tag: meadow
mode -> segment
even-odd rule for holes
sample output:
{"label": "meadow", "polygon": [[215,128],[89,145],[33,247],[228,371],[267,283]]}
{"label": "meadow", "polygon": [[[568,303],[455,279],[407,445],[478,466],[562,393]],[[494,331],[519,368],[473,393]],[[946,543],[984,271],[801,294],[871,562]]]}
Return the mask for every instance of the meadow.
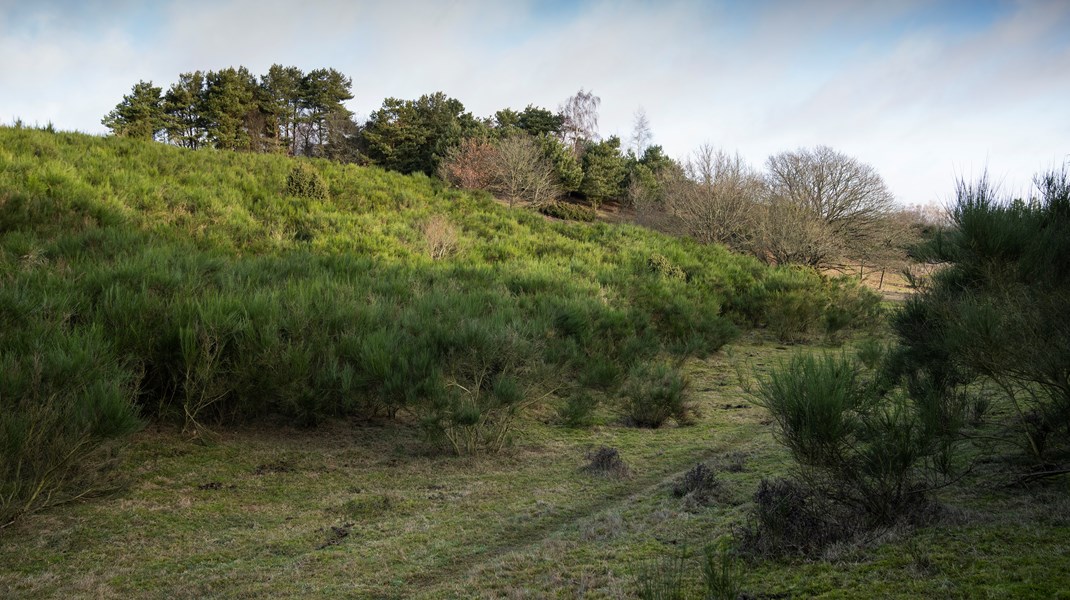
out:
{"label": "meadow", "polygon": [[[189,151],[150,142],[4,127],[0,131],[0,369],[0,590],[12,596],[135,597],[547,597],[630,597],[674,555],[693,566],[702,548],[745,527],[758,481],[788,472],[789,456],[774,440],[769,415],[752,401],[751,382],[795,352],[811,347],[833,352],[886,333],[880,299],[848,279],[829,279],[807,269],[773,268],[727,250],[626,225],[567,221],[501,205],[488,195],[451,190],[433,178],[321,161],[207,150]],[[1056,596],[1070,588],[1066,568],[1069,510],[1062,489],[971,492],[955,487],[942,492],[952,516],[915,532],[895,528],[829,549],[821,559],[761,560],[735,565],[745,591],[760,596]],[[698,462],[708,464],[719,482],[707,497],[672,492]],[[588,468],[602,446],[616,449],[627,468],[605,474]],[[699,589],[698,567],[687,567],[684,586]]]}

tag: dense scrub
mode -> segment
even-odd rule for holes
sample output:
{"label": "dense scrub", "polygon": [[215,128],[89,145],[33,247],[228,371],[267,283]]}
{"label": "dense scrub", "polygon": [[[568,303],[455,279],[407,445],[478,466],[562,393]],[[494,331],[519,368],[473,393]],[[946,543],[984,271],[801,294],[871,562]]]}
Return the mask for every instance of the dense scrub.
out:
{"label": "dense scrub", "polygon": [[1070,451],[1070,279],[1070,175],[1065,168],[1036,176],[1037,195],[1027,201],[1001,198],[985,176],[975,184],[960,182],[951,212],[952,227],[917,252],[945,265],[892,319],[898,343],[887,349],[873,343],[860,347],[859,358],[798,356],[775,371],[759,385],[757,402],[772,412],[779,438],[795,458],[794,481],[764,485],[755,499],[754,525],[747,541],[752,548],[768,554],[774,548],[811,551],[835,540],[815,534],[858,526],[886,526],[900,519],[924,521],[934,513],[926,495],[935,487],[970,469],[970,463],[1009,463],[1019,472],[1023,455],[1029,466],[1025,473],[1016,472],[1016,485],[1068,474]]}
{"label": "dense scrub", "polygon": [[[32,432],[50,420],[67,423],[48,443],[96,447],[98,441],[130,431],[136,417],[174,419],[195,435],[214,423],[268,418],[308,424],[330,417],[404,414],[458,452],[502,446],[523,406],[548,395],[603,393],[636,384],[646,372],[660,381],[673,374],[641,368],[650,361],[709,355],[733,337],[738,327],[775,321],[785,293],[821,298],[814,319],[848,324],[876,303],[852,304],[859,291],[846,294],[811,272],[773,270],[719,248],[666,237],[635,227],[549,222],[537,214],[503,208],[486,196],[446,190],[437,180],[318,160],[297,168],[285,157],[210,151],[193,152],[134,140],[0,128],[0,345],[6,377],[0,395],[0,449],[5,467],[47,459],[48,448]],[[4,476],[1,519],[26,500],[19,483],[27,471],[16,468]],[[435,254],[427,223],[449,223],[452,251]],[[683,275],[671,278],[648,266],[655,255]]]}

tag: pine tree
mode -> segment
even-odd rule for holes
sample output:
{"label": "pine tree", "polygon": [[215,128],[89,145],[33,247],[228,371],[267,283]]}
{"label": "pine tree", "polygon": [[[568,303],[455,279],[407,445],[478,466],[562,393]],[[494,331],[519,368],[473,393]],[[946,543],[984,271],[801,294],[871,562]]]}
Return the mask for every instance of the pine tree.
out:
{"label": "pine tree", "polygon": [[117,106],[102,119],[102,124],[109,128],[115,136],[154,139],[164,129],[165,121],[161,88],[153,86],[151,82],[139,81]]}

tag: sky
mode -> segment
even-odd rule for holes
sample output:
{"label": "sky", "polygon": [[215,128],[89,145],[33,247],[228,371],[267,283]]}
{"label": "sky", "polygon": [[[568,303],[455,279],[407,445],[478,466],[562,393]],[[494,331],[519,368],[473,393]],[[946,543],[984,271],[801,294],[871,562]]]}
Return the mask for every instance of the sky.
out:
{"label": "sky", "polygon": [[167,89],[184,72],[243,65],[260,75],[275,63],[309,69],[332,67],[352,77],[354,98],[347,106],[364,119],[388,97],[410,99],[440,90],[460,100],[475,116],[489,116],[501,108],[534,105],[555,109],[582,87],[601,97],[599,132],[629,140],[638,109],[645,111],[656,142],[672,157],[684,158],[702,143],[738,153],[759,169],[770,154],[824,144],[876,168],[902,204],[946,203],[958,178],[975,179],[984,169],[1011,194],[1027,194],[1032,175],[1070,160],[1070,0],[1002,1],[675,1],[395,0],[390,2],[293,0],[0,0],[0,123],[22,122],[93,133],[106,133],[100,121],[140,79]]}

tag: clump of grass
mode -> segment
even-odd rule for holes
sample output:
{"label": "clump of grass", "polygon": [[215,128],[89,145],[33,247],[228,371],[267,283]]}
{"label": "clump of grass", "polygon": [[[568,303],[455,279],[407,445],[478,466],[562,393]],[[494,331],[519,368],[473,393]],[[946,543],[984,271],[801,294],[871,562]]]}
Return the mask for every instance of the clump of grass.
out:
{"label": "clump of grass", "polygon": [[587,456],[588,464],[584,466],[582,470],[590,474],[606,477],[624,479],[630,477],[631,473],[630,469],[620,456],[619,451],[615,448],[605,446],[601,446],[595,450],[587,452]]}
{"label": "clump of grass", "polygon": [[442,215],[435,215],[424,224],[422,229],[429,256],[434,260],[446,259],[457,251],[458,241],[458,232],[448,218]]}
{"label": "clump of grass", "polygon": [[654,365],[640,364],[632,369],[625,390],[626,399],[625,410],[628,421],[638,427],[657,428],[670,418],[675,419],[679,425],[687,424],[690,419],[691,408],[688,398],[689,379],[677,369],[664,363]]}
{"label": "clump of grass", "polygon": [[688,570],[687,557],[682,553],[677,554],[666,554],[645,564],[637,572],[636,595],[643,600],[683,600],[687,599],[685,583],[685,578]]}
{"label": "clump of grass", "polygon": [[707,545],[703,552],[702,571],[705,591],[704,600],[736,600],[743,597],[742,570],[741,564],[736,550],[728,538],[718,543]]}
{"label": "clump of grass", "polygon": [[714,500],[720,484],[714,472],[704,463],[698,463],[677,480],[672,486],[672,496],[684,499],[687,503],[700,507],[711,504]]}

